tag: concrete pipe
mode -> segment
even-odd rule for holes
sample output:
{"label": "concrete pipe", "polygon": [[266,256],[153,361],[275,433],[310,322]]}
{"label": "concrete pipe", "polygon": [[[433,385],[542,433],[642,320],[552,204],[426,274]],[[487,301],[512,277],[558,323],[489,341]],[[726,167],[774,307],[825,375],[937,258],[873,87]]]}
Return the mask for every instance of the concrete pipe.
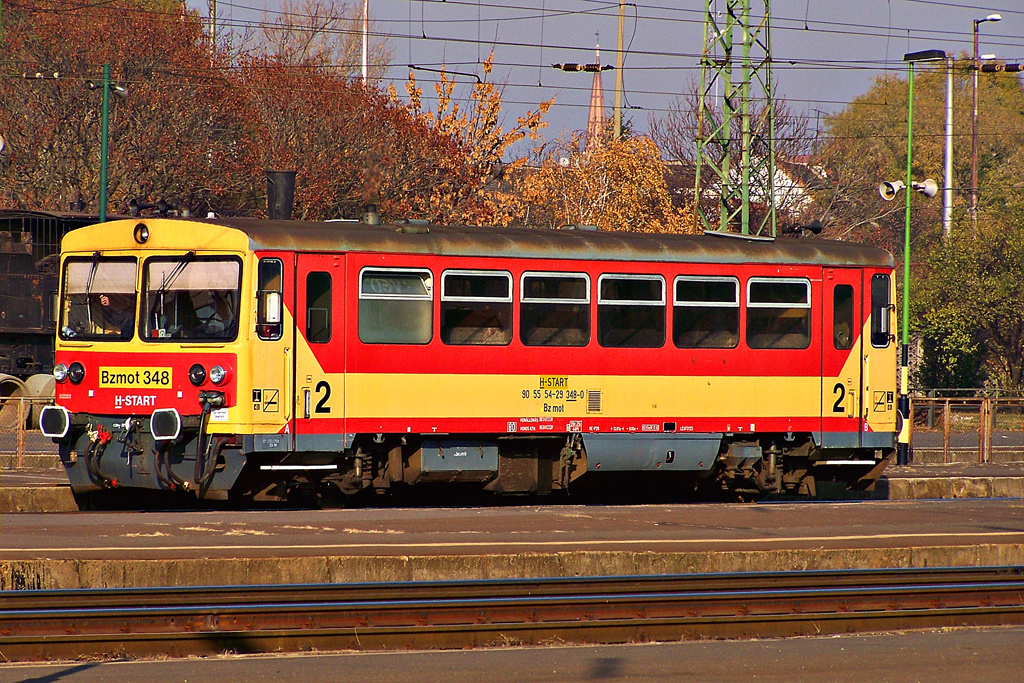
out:
{"label": "concrete pipe", "polygon": [[[11,399],[20,399],[28,396],[28,391],[24,382],[15,376],[0,373],[0,430],[15,430],[18,424],[19,406],[20,401]],[[27,424],[30,411],[30,406],[26,403],[26,410],[22,413]]]}
{"label": "concrete pipe", "polygon": [[29,377],[25,382],[27,396],[32,400],[29,428],[35,430],[39,429],[39,421],[42,409],[46,405],[52,404],[55,396],[55,388],[56,380],[52,374],[36,374]]}

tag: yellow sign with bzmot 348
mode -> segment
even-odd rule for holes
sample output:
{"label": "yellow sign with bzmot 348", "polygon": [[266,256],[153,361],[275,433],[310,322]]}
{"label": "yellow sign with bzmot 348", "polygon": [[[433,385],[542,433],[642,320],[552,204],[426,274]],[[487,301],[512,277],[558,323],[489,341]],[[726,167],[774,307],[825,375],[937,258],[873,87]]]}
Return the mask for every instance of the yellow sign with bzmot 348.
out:
{"label": "yellow sign with bzmot 348", "polygon": [[172,369],[167,367],[151,368],[111,367],[99,367],[99,388],[170,388],[172,384]]}

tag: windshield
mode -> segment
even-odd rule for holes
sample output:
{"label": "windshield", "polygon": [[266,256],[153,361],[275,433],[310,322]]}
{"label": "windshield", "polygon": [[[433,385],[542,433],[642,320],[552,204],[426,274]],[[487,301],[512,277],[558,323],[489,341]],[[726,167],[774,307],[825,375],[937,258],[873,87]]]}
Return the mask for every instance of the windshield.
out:
{"label": "windshield", "polygon": [[147,341],[176,340],[224,341],[236,338],[238,327],[241,264],[237,259],[226,257],[200,257],[190,253],[179,257],[149,258],[144,265],[142,336]]}
{"label": "windshield", "polygon": [[61,305],[60,335],[62,339],[83,339],[128,340],[132,338],[135,325],[136,303],[137,297],[136,284],[137,260],[130,257],[101,257],[98,253],[91,257],[72,257],[65,261],[63,277],[63,298]]}

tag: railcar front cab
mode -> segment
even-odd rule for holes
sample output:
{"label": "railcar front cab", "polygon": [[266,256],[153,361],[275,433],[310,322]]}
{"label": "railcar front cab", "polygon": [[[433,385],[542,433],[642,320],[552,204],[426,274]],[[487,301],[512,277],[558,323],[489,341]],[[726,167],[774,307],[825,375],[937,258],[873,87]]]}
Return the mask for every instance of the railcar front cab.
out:
{"label": "railcar front cab", "polygon": [[[55,367],[57,405],[46,407],[40,415],[41,432],[58,442],[60,455],[75,495],[121,486],[196,492],[201,497],[222,498],[231,487],[245,463],[231,429],[231,407],[238,404],[239,358],[242,326],[252,317],[246,291],[245,244],[227,244],[222,230],[212,239],[191,239],[185,234],[208,226],[185,224],[160,230],[143,222],[119,221],[103,225],[103,250],[91,250],[99,231],[89,228],[67,235],[63,244]],[[264,296],[260,302],[260,321],[266,325],[281,324],[281,297]],[[205,242],[212,247],[201,251],[175,248],[177,244]]]}

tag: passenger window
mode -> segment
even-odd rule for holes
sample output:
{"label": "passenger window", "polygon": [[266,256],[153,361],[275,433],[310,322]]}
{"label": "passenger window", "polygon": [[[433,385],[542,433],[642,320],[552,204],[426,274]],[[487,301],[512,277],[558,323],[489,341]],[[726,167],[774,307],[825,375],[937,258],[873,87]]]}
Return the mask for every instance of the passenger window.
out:
{"label": "passenger window", "polygon": [[360,341],[370,344],[428,344],[432,337],[432,312],[433,290],[432,275],[429,270],[380,268],[365,268],[360,272],[358,323]]}
{"label": "passenger window", "polygon": [[256,328],[258,337],[263,340],[278,340],[282,337],[283,303],[283,267],[281,259],[271,258],[264,258],[259,260],[257,270],[258,289],[257,294],[257,324]]}
{"label": "passenger window", "polygon": [[311,272],[307,274],[306,287],[306,338],[309,343],[328,343],[331,338],[332,301],[331,292],[332,279],[330,273],[324,272]]}
{"label": "passenger window", "polygon": [[579,347],[586,346],[590,339],[590,280],[587,274],[578,274],[526,272],[521,277],[520,339],[523,344],[529,346],[560,346]]}
{"label": "passenger window", "polygon": [[847,284],[838,284],[833,291],[833,336],[835,350],[849,350],[853,345],[853,334],[855,322],[854,315],[854,288]]}
{"label": "passenger window", "polygon": [[599,280],[598,317],[598,341],[601,346],[617,348],[654,348],[663,346],[665,341],[666,318],[665,305],[665,281],[661,276],[643,275],[602,275]]}
{"label": "passenger window", "polygon": [[459,345],[508,345],[512,338],[512,275],[507,272],[469,271],[451,270],[442,274],[441,309],[441,338],[444,344]]}
{"label": "passenger window", "polygon": [[872,276],[871,287],[871,345],[878,348],[884,348],[889,346],[891,338],[890,333],[891,310],[890,287],[890,279],[888,275],[876,274]]}
{"label": "passenger window", "polygon": [[746,339],[748,347],[755,349],[802,349],[810,346],[811,318],[810,283],[807,279],[781,278],[753,278],[748,281]]}
{"label": "passenger window", "polygon": [[738,345],[740,309],[739,282],[734,277],[680,276],[675,279],[674,287],[673,338],[675,346],[679,348],[733,348]]}

